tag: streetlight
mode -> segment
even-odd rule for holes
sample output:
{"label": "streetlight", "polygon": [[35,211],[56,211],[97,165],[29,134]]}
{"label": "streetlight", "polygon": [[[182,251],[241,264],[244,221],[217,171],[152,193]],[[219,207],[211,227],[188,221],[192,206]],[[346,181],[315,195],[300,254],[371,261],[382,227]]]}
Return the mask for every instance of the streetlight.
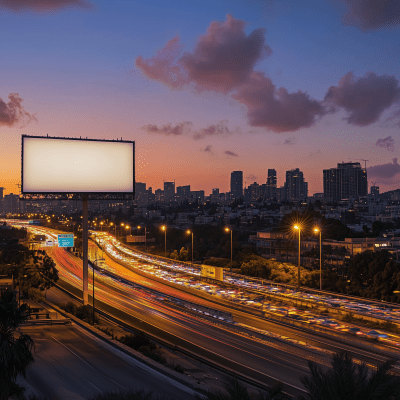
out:
{"label": "streetlight", "polygon": [[116,238],[116,224],[115,224],[112,222],[110,222],[110,225],[111,227],[114,226],[115,236]]}
{"label": "streetlight", "polygon": [[127,226],[126,224],[125,229],[129,229],[130,231],[130,236],[131,234],[131,228],[128,224]]}
{"label": "streetlight", "polygon": [[192,252],[192,261],[191,259],[192,269],[193,267],[193,231],[187,230],[186,234],[187,232],[187,234],[191,234],[192,240],[192,250],[191,248]]}
{"label": "streetlight", "polygon": [[101,232],[102,230],[102,228],[104,223],[102,222],[100,222],[101,228]]}
{"label": "streetlight", "polygon": [[299,233],[298,240],[298,288],[300,288],[300,254],[301,250],[300,237],[301,229],[300,225],[295,225],[294,228],[296,231],[297,229]]}
{"label": "streetlight", "polygon": [[231,236],[231,259],[230,268],[230,272],[232,272],[232,268],[233,254],[233,248],[232,233],[232,229],[226,227],[225,230],[227,232],[229,232],[230,230]]}
{"label": "streetlight", "polygon": [[[147,237],[147,231],[146,226],[144,227],[145,233],[145,254],[147,251],[146,252]],[[137,228],[140,229],[141,229],[141,228],[140,224]]]}
{"label": "streetlight", "polygon": [[161,228],[161,231],[162,229],[165,233],[165,259],[166,257],[166,227],[164,224]]}
{"label": "streetlight", "polygon": [[[123,227],[124,227],[125,224],[124,223],[120,223],[120,226]],[[121,229],[121,238],[122,236],[122,227]]]}
{"label": "streetlight", "polygon": [[319,233],[319,238],[320,256],[320,290],[322,290],[322,252],[321,233],[321,229],[317,227],[315,227],[314,230],[315,233]]}
{"label": "streetlight", "polygon": [[94,267],[96,262],[98,261],[102,261],[106,260],[103,258],[99,258],[101,259],[96,259],[94,260],[92,265],[93,271],[92,283],[93,291],[93,317],[92,321],[94,326],[95,308],[95,272]]}

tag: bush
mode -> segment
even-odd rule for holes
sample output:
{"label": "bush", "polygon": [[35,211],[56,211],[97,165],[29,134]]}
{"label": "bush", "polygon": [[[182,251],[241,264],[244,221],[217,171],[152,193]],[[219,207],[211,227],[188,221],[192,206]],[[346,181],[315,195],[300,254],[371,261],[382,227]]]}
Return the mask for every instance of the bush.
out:
{"label": "bush", "polygon": [[[90,305],[78,306],[74,303],[70,301],[65,304],[59,304],[58,306],[65,311],[88,323],[93,324],[93,309]],[[98,324],[99,323],[99,319],[97,315],[95,313],[94,318],[94,324]]]}
{"label": "bush", "polygon": [[38,289],[31,287],[30,287],[27,292],[28,298],[31,299],[36,302],[40,302],[39,303],[45,300],[45,296],[44,296],[43,292]]}

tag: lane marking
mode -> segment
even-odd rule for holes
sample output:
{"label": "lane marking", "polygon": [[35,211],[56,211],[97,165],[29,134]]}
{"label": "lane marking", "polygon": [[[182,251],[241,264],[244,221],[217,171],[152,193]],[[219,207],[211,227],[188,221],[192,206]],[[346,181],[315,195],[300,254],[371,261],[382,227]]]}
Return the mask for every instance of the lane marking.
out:
{"label": "lane marking", "polygon": [[[83,362],[89,366],[91,368],[98,373],[99,373],[99,371],[79,356],[65,345],[55,338],[53,336],[52,338],[56,341],[73,354]],[[110,378],[106,375],[102,374],[103,375],[108,379],[116,384],[116,385],[125,390],[127,390],[127,389]],[[98,390],[100,390],[99,388]]]}

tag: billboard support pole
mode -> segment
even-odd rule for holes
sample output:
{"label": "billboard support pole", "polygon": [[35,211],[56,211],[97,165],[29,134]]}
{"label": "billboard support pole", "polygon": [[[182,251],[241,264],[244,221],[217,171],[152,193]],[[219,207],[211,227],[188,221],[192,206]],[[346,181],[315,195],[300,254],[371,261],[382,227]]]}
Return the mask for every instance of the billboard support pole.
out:
{"label": "billboard support pole", "polygon": [[84,193],[83,198],[83,204],[82,227],[82,236],[83,258],[83,304],[86,305],[88,304],[88,195]]}

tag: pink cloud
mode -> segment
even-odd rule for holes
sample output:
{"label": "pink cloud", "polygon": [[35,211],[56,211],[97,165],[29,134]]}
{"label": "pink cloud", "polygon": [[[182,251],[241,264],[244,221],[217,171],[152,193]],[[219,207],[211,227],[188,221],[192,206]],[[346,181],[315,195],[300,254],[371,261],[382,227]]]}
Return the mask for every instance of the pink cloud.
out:
{"label": "pink cloud", "polygon": [[209,125],[205,128],[201,129],[194,134],[193,137],[195,140],[202,139],[206,137],[219,135],[224,134],[230,134],[232,133],[229,129],[224,123],[226,121],[222,121],[216,124]]}
{"label": "pink cloud", "polygon": [[165,84],[170,87],[176,89],[180,89],[185,84],[189,82],[182,67],[179,63],[178,60],[183,48],[179,41],[179,37],[174,37],[173,39],[169,40],[165,46],[156,53],[158,54],[146,60],[140,55],[135,61],[135,65],[150,79],[158,81]]}
{"label": "pink cloud", "polygon": [[12,126],[20,124],[25,125],[33,120],[37,121],[35,116],[28,113],[21,104],[23,100],[20,98],[18,93],[12,93],[8,95],[9,102],[5,103],[0,97],[0,126]]}
{"label": "pink cloud", "polygon": [[369,73],[364,77],[356,79],[353,73],[349,72],[339,80],[338,86],[331,86],[328,90],[325,99],[326,104],[332,106],[334,110],[338,108],[343,108],[349,115],[346,119],[351,125],[366,126],[378,121],[382,113],[400,99],[400,90],[398,80],[393,76],[384,75],[378,76],[374,73]]}
{"label": "pink cloud", "polygon": [[189,132],[192,125],[192,123],[187,121],[185,121],[174,126],[170,124],[164,125],[160,127],[156,126],[158,125],[149,124],[141,128],[144,129],[149,133],[161,134],[169,136],[169,135],[176,136],[180,136],[184,134]]}
{"label": "pink cloud", "polygon": [[262,29],[255,30],[247,36],[244,31],[245,22],[234,18],[229,14],[225,22],[216,21],[211,23],[205,35],[201,36],[195,48],[193,53],[186,52],[180,60],[188,75],[190,81],[194,82],[199,90],[212,90],[218,92],[227,93],[242,83],[246,81],[252,72],[256,62],[272,52],[270,48],[264,44],[264,33]]}
{"label": "pink cloud", "polygon": [[88,9],[92,9],[93,5],[88,2],[84,0],[0,0],[0,8],[7,9],[16,12],[30,11],[37,12],[42,12],[53,11],[70,7],[76,7]]}
{"label": "pink cloud", "polygon": [[339,0],[348,4],[349,8],[348,12],[344,15],[343,20],[345,24],[356,26],[364,31],[382,28],[386,28],[400,24],[400,2],[397,0]]}
{"label": "pink cloud", "polygon": [[227,93],[248,79],[256,62],[271,53],[271,49],[264,43],[264,33],[262,29],[255,30],[247,36],[244,31],[245,22],[228,15],[227,20],[223,22],[215,21],[211,23],[205,35],[201,36],[192,53],[186,51],[180,58],[182,47],[177,36],[172,39],[154,56],[146,60],[141,55],[136,59],[135,64],[148,78],[161,82],[173,88],[180,88],[190,82],[194,84],[198,90],[210,90],[218,92]]}
{"label": "pink cloud", "polygon": [[301,91],[290,93],[283,87],[277,89],[270,79],[260,72],[253,72],[251,78],[244,84],[238,88],[237,92],[232,95],[232,97],[247,107],[250,126],[263,127],[275,132],[282,132],[295,131],[304,127],[309,127],[313,125],[318,117],[327,113],[321,103],[311,98],[308,94]]}

